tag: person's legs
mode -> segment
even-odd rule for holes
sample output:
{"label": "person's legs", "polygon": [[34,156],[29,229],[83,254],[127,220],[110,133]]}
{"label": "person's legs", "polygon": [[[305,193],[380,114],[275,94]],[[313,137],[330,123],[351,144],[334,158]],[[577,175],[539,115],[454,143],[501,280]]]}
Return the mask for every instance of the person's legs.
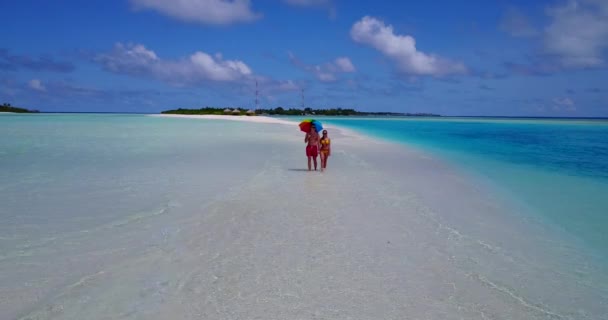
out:
{"label": "person's legs", "polygon": [[308,166],[309,172],[311,169],[311,157],[314,163],[314,169],[317,170],[317,163],[318,149],[314,146],[307,146],[306,150],[306,154],[308,158]]}
{"label": "person's legs", "polygon": [[308,170],[311,171],[311,155],[312,157],[311,151],[311,147],[307,145],[305,149],[308,162]]}
{"label": "person's legs", "polygon": [[324,159],[325,157],[323,152],[320,153],[321,167],[321,171],[325,170],[324,169]]}
{"label": "person's legs", "polygon": [[310,155],[312,158],[314,164],[314,168],[316,171],[318,166],[317,163],[318,150],[316,146],[310,146]]}

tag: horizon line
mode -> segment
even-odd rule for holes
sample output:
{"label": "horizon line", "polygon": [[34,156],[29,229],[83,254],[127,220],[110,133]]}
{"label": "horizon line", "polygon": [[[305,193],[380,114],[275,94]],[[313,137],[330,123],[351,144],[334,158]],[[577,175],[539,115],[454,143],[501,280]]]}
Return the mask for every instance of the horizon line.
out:
{"label": "horizon line", "polygon": [[[518,116],[494,115],[440,115],[438,116],[428,117],[431,118],[509,118],[516,119],[514,118],[525,119],[589,119],[608,120],[608,116],[578,116],[574,117],[560,116],[524,116],[526,115]],[[138,115],[161,114],[161,112],[130,112],[108,111],[40,111],[35,114],[127,114]],[[404,115],[392,115],[394,116],[387,115],[387,117],[406,117],[423,118],[426,116],[407,116],[406,113],[415,114],[411,112],[399,112],[375,111],[372,113],[390,113],[397,114],[401,113]],[[372,115],[346,115],[344,116],[334,116],[337,117],[375,117]],[[300,115],[279,115],[286,117],[300,117]],[[335,117],[333,116],[316,115],[323,117]],[[418,113],[424,113],[423,111]]]}

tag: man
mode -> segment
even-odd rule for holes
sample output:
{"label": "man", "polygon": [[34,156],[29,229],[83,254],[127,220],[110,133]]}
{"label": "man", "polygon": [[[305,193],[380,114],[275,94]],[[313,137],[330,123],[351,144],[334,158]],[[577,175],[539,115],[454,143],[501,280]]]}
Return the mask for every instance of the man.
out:
{"label": "man", "polygon": [[317,159],[319,148],[319,136],[316,130],[315,126],[311,126],[310,132],[306,134],[304,142],[307,143],[306,149],[306,153],[308,160],[308,170],[311,171],[311,159],[314,163],[314,167],[315,171],[317,170]]}

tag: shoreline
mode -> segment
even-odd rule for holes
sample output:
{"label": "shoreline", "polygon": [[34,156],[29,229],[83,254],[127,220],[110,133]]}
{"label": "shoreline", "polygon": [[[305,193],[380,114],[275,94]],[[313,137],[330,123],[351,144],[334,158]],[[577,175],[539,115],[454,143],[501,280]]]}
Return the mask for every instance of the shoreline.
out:
{"label": "shoreline", "polygon": [[[90,207],[106,210],[118,201],[113,192],[105,198],[95,187],[84,193],[82,176],[88,177],[87,181],[114,181],[119,176],[120,201],[131,215],[111,219],[98,227],[45,237],[41,228],[32,238],[33,244],[21,245],[0,260],[7,276],[0,279],[0,310],[27,318],[119,318],[125,315],[155,319],[180,318],[253,318],[276,319],[311,318],[395,319],[406,318],[435,319],[476,319],[493,318],[526,319],[601,319],[608,307],[600,303],[608,293],[608,283],[585,255],[541,225],[504,214],[512,208],[501,198],[478,185],[448,163],[394,143],[332,127],[333,153],[326,172],[306,172],[302,134],[292,122],[243,119],[239,123],[185,121],[149,121],[142,127],[127,121],[117,128],[117,118],[101,124],[96,134],[107,140],[100,151],[80,160],[72,180],[61,185],[48,178],[48,198],[77,194]],[[77,199],[67,199],[44,209],[67,213]],[[14,201],[14,212],[29,212],[30,201]],[[65,153],[56,154],[75,162],[81,153]],[[164,147],[159,153],[145,147],[146,143]],[[132,144],[112,146],[128,137]],[[33,286],[23,286],[17,279],[27,279]],[[3,190],[7,197],[20,188]],[[25,162],[21,170],[26,173],[32,167]],[[130,157],[114,159],[117,151]],[[85,146],[102,145],[86,139]],[[85,165],[94,159],[88,172]]]}
{"label": "shoreline", "polygon": [[[163,114],[147,114],[146,116],[165,118],[179,118],[205,120],[220,120],[252,123],[265,124],[276,124],[293,126],[297,126],[300,122],[265,116],[243,116],[221,115],[185,115]],[[340,126],[322,124],[324,128],[337,131],[330,133],[330,137],[337,136],[348,136],[367,143],[393,143],[390,141],[386,141],[372,137],[362,133]]]}
{"label": "shoreline", "polygon": [[[461,164],[454,162],[454,159],[447,158],[439,154],[418,145],[376,136],[354,129],[347,128],[339,125],[326,125],[324,122],[324,128],[331,129],[330,137],[344,137],[353,138],[356,143],[362,143],[371,144],[385,148],[404,151],[407,157],[413,156],[424,159],[436,162],[442,167],[454,172],[463,177],[469,179],[478,187],[488,190],[489,193],[501,196],[502,200],[513,205],[510,210],[524,211],[517,216],[525,216],[525,212],[529,212],[533,210],[524,203],[509,191],[505,190],[503,186],[483,175]],[[289,125],[297,125],[298,121],[293,121],[264,116],[243,116],[221,115],[190,115],[154,114],[153,116],[171,118],[205,119],[210,120],[220,120],[244,122]]]}
{"label": "shoreline", "polygon": [[[318,176],[321,181],[310,183],[323,189],[321,194],[330,192],[328,188],[333,184],[344,188],[348,186],[344,200],[329,196],[329,202],[323,201],[330,216],[335,213],[341,221],[358,233],[350,238],[352,246],[386,252],[386,247],[373,241],[409,247],[395,258],[380,254],[377,258],[383,263],[400,265],[400,257],[418,260],[421,266],[409,265],[412,270],[434,269],[454,275],[455,269],[468,274],[476,280],[468,284],[452,279],[458,288],[466,287],[472,292],[470,297],[480,294],[479,299],[483,296],[481,287],[492,288],[486,294],[494,295],[498,304],[514,302],[526,311],[513,313],[513,318],[536,318],[535,314],[542,317],[575,318],[563,305],[570,299],[568,292],[587,297],[592,302],[594,294],[600,296],[608,293],[608,275],[602,261],[574,238],[558,229],[526,215],[528,208],[487,183],[462,170],[446,159],[420,149],[337,126],[331,126],[340,135],[330,134],[335,144],[333,164],[356,168],[350,174],[330,164],[328,173]],[[579,278],[572,270],[585,270],[586,274],[598,281],[596,289],[587,291],[594,283]],[[436,250],[440,253],[437,259],[449,258],[439,265],[428,265],[428,255]],[[548,297],[545,293],[547,282],[565,291]],[[286,193],[283,197],[289,207],[299,203]],[[351,208],[349,213],[342,212],[342,208],[332,206],[330,201],[337,201],[347,208]],[[429,245],[427,253],[417,252],[419,244]],[[503,270],[519,275],[516,280]],[[402,272],[390,268],[384,272]],[[413,242],[406,245],[397,239]],[[316,179],[317,175],[313,174],[308,178]],[[379,216],[369,217],[370,212]],[[292,134],[299,138],[300,132]]]}
{"label": "shoreline", "polygon": [[[470,185],[478,191],[491,196],[504,206],[503,210],[509,215],[505,217],[512,220],[526,220],[539,226],[554,237],[561,240],[568,239],[567,242],[581,249],[585,254],[608,263],[606,257],[601,254],[596,247],[592,248],[586,246],[582,239],[563,230],[560,226],[537,215],[536,209],[531,206],[503,185],[464,165],[442,155],[417,145],[376,136],[338,125],[327,125],[323,127],[331,130],[330,137],[343,138],[348,138],[356,145],[360,144],[371,145],[385,149],[394,149],[403,153],[404,159],[414,157],[435,163],[444,170],[463,179],[467,180]],[[197,119],[226,120],[256,123],[296,125],[299,122],[264,116],[257,116],[253,117],[224,115],[159,115],[162,116]],[[426,201],[433,202],[433,197],[427,197]],[[319,117],[320,122],[324,117]]]}
{"label": "shoreline", "polygon": [[[602,260],[606,258],[599,256],[595,249],[590,251],[581,239],[562,230],[559,226],[542,219],[534,214],[532,214],[535,210],[503,186],[483,175],[457,163],[452,159],[445,158],[438,154],[425,149],[417,145],[395,141],[388,138],[379,137],[338,125],[324,125],[324,128],[332,130],[329,137],[348,138],[356,145],[362,143],[385,149],[394,149],[404,154],[404,159],[413,157],[436,163],[441,168],[468,181],[473,188],[493,197],[503,205],[508,206],[503,210],[509,212],[508,219],[524,219],[535,223],[561,239],[567,238],[569,242],[581,248],[588,254]],[[299,122],[264,116],[242,116],[220,115],[168,115],[162,114],[157,116],[171,118],[182,118],[235,121],[243,122],[290,125],[297,125]],[[431,197],[426,201],[434,201]]]}
{"label": "shoreline", "polygon": [[235,121],[257,123],[281,124],[288,125],[297,125],[298,122],[279,119],[263,116],[252,116],[230,115],[188,115],[166,114],[149,114],[148,116],[167,118],[177,118],[196,119],[219,120]]}

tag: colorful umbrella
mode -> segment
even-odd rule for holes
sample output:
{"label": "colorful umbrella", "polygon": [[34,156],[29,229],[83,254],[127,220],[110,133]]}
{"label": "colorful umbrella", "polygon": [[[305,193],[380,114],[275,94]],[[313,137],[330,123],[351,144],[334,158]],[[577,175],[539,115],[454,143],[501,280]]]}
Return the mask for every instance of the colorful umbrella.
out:
{"label": "colorful umbrella", "polygon": [[304,119],[299,125],[301,131],[306,132],[310,132],[312,126],[314,126],[317,132],[321,132],[323,128],[321,122],[318,121],[313,119]]}

